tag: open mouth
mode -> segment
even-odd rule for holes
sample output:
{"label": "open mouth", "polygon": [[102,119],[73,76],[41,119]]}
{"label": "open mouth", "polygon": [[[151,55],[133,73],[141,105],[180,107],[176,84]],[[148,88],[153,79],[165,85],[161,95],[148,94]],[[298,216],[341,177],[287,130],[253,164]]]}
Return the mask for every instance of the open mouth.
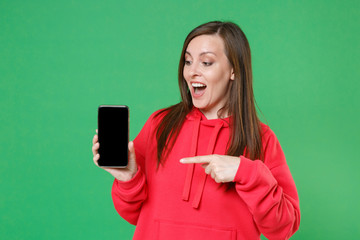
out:
{"label": "open mouth", "polygon": [[207,86],[205,84],[199,83],[191,83],[192,86],[194,90],[193,92],[195,96],[200,96],[204,93]]}

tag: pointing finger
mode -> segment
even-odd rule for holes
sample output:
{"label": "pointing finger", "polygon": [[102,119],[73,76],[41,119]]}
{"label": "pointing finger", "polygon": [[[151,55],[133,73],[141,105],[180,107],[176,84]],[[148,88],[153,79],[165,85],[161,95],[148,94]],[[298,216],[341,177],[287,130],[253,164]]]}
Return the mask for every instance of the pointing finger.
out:
{"label": "pointing finger", "polygon": [[179,161],[184,164],[199,163],[210,163],[211,159],[211,157],[209,156],[195,156],[197,157],[194,157],[184,158]]}

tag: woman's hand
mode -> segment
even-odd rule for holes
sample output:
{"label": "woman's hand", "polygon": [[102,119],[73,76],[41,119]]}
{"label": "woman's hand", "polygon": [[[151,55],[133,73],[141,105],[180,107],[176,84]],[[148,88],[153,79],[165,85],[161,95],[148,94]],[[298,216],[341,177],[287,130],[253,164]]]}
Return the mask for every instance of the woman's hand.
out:
{"label": "woman's hand", "polygon": [[205,169],[205,173],[210,175],[217,183],[221,183],[232,182],[234,179],[240,164],[240,158],[238,157],[222,155],[208,155],[204,156],[200,156],[184,158],[179,161],[184,164],[199,163]]}
{"label": "woman's hand", "polygon": [[117,179],[121,181],[127,181],[131,180],[136,173],[137,172],[137,168],[135,152],[134,146],[133,142],[129,142],[128,149],[129,149],[129,153],[128,164],[126,168],[119,168],[101,167],[98,165],[98,161],[100,157],[100,154],[98,153],[99,147],[98,136],[96,133],[93,138],[93,142],[92,151],[94,156],[93,159],[94,163],[99,167],[105,170],[115,177]]}

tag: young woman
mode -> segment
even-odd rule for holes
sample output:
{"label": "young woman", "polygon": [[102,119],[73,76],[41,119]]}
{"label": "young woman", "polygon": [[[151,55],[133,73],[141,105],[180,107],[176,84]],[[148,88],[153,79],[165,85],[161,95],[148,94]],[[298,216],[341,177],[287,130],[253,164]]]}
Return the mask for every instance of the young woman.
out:
{"label": "young woman", "polygon": [[[178,78],[182,102],[152,114],[134,141],[129,143],[129,166],[124,169],[103,168],[115,177],[112,192],[113,202],[118,213],[128,222],[137,226],[133,239],[187,239],[210,239],[260,239],[260,233],[271,239],[289,239],[298,228],[300,221],[299,201],[296,188],[280,145],[274,133],[264,124],[259,121],[256,112],[253,94],[251,60],[249,44],[244,34],[236,24],[229,22],[210,22],[193,29],[185,40],[180,60]],[[93,151],[95,165],[99,158],[98,150],[99,146],[97,134],[93,140]]]}

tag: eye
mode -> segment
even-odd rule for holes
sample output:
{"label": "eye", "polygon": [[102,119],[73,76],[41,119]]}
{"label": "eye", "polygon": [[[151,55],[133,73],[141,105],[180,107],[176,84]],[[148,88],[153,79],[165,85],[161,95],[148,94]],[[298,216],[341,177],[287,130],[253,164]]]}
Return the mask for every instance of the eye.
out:
{"label": "eye", "polygon": [[191,64],[191,61],[187,60],[186,59],[184,63],[186,64],[184,65],[188,65],[187,66]]}
{"label": "eye", "polygon": [[214,63],[210,62],[203,62],[203,65],[206,66],[210,66]]}

